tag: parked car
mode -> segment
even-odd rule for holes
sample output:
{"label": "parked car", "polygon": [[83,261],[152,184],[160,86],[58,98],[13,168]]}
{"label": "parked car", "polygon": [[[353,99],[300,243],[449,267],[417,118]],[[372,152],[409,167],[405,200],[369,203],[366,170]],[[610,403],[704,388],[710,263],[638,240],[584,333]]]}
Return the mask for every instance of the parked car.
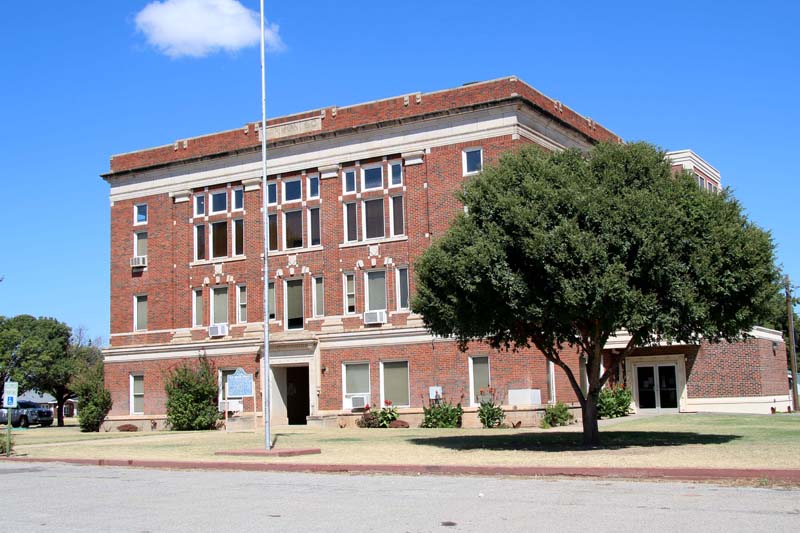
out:
{"label": "parked car", "polygon": [[[53,414],[51,410],[33,402],[23,400],[18,402],[18,407],[13,409],[11,421],[12,427],[27,427],[32,424],[38,424],[44,427],[53,425]],[[5,424],[7,423],[8,416],[6,407],[0,410],[0,423]]]}

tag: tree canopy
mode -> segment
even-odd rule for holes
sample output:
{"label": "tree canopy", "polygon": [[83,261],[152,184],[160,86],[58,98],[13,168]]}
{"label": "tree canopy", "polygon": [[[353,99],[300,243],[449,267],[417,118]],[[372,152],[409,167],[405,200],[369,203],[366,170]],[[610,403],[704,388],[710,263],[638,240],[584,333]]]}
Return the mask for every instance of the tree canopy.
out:
{"label": "tree canopy", "polygon": [[[445,235],[435,241],[416,264],[417,292],[412,304],[432,333],[456,337],[463,348],[470,340],[484,340],[496,348],[535,347],[566,372],[583,408],[585,444],[597,444],[596,401],[601,388],[617,367],[613,364],[600,376],[602,350],[608,338],[623,330],[631,337],[620,359],[638,347],[661,341],[688,342],[734,340],[766,314],[775,274],[771,236],[748,220],[728,189],[718,194],[702,191],[687,173],[674,173],[663,152],[646,143],[601,144],[584,154],[576,150],[548,153],[532,145],[504,155],[498,164],[465,183],[460,199],[466,207]],[[573,370],[560,356],[564,346],[575,346],[585,358],[590,387],[584,395]]]}

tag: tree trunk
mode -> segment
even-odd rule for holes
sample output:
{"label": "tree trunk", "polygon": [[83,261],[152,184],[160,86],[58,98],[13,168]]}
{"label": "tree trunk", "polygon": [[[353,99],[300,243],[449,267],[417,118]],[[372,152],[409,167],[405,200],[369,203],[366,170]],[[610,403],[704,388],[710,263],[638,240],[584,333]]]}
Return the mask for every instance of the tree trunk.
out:
{"label": "tree trunk", "polygon": [[585,447],[595,447],[600,445],[600,438],[598,426],[597,405],[597,394],[588,394],[585,403],[582,405],[583,443]]}
{"label": "tree trunk", "polygon": [[57,398],[57,427],[64,427],[64,414],[63,416],[65,400],[64,396],[59,395]]}

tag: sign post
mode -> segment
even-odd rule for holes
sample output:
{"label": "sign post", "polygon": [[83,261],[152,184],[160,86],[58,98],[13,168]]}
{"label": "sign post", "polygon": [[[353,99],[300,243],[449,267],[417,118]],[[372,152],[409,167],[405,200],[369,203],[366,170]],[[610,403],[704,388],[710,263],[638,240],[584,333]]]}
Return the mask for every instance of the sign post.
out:
{"label": "sign post", "polygon": [[11,427],[13,408],[17,408],[18,386],[18,382],[5,381],[3,402],[7,412],[6,457],[10,456],[11,442]]}
{"label": "sign post", "polygon": [[225,385],[226,389],[226,432],[227,430],[227,403],[232,398],[237,398],[242,399],[252,397],[254,402],[253,409],[254,430],[256,426],[256,412],[253,375],[245,372],[243,368],[237,368],[235,372],[227,376],[227,380]]}

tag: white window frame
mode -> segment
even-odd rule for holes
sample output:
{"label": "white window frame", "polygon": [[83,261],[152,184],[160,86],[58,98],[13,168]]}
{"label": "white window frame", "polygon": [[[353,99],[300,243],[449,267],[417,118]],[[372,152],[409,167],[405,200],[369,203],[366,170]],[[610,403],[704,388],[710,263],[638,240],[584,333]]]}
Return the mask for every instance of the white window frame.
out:
{"label": "white window frame", "polygon": [[[411,297],[410,288],[409,267],[405,265],[400,265],[395,270],[395,296],[396,310],[401,311],[406,311],[410,309],[410,301]],[[401,307],[401,292],[400,271],[405,269],[406,273],[406,279],[408,286],[408,305],[405,307]]]}
{"label": "white window frame", "polygon": [[[209,203],[207,211],[210,214],[216,214],[225,213],[229,211],[229,201],[228,188],[221,190],[217,190],[209,192]],[[224,193],[225,197],[225,209],[221,210],[214,210],[214,197],[219,195]]]}
{"label": "white window frame", "polygon": [[[138,252],[138,248],[139,236],[143,234],[147,236],[145,240],[149,240],[149,234],[147,230],[141,231],[134,231],[133,247],[134,245],[133,253],[133,257],[147,257],[148,254],[144,254],[143,256],[140,256]],[[147,246],[148,246],[148,252],[149,254],[149,241]]]}
{"label": "white window frame", "polygon": [[141,395],[143,407],[145,395],[144,390],[144,374],[140,372],[136,373],[129,373],[129,410],[131,415],[144,415],[144,409],[140,412],[134,411],[134,397],[136,396],[134,392],[134,378],[141,378],[143,391]]}
{"label": "white window frame", "polygon": [[[343,272],[343,278],[342,276],[343,286],[343,315],[357,315],[357,294],[356,279],[355,272]],[[347,280],[348,276],[351,276],[353,280],[353,296],[354,308],[351,313],[348,309],[348,301]]]}
{"label": "white window frame", "polygon": [[[245,315],[248,311],[247,296],[247,285],[243,283],[236,285],[236,324],[245,324],[248,322],[246,318],[242,321],[242,304],[244,304]],[[242,303],[242,289],[244,289],[245,295],[245,299]]]}
{"label": "white window frame", "polygon": [[[390,228],[390,236],[402,236],[406,235],[405,228],[406,230],[405,211],[405,195],[401,194],[397,194],[389,197],[389,206]],[[395,230],[394,203],[394,198],[398,197],[402,198],[402,210],[401,217],[403,221],[403,232],[398,234]]]}
{"label": "white window frame", "polygon": [[[483,170],[484,166],[484,162],[483,153],[482,147],[476,146],[478,147],[472,147],[466,148],[462,150],[462,172],[463,176],[473,175],[479,173]],[[468,171],[467,164],[467,153],[477,151],[480,153],[480,169],[476,171]]]}
{"label": "white window frame", "polygon": [[[385,269],[374,269],[370,270],[365,270],[363,279],[364,285],[364,308],[365,312],[374,311],[388,311],[388,277]],[[382,309],[369,309],[369,273],[384,272],[384,299],[387,306]]]}
{"label": "white window frame", "polygon": [[[208,212],[207,197],[205,193],[194,194],[193,205],[193,212],[195,217],[205,216]],[[203,200],[203,211],[201,212],[199,211],[198,206],[201,199]]]}
{"label": "white window frame", "polygon": [[390,363],[405,362],[407,371],[408,394],[409,402],[408,404],[392,404],[392,407],[396,407],[403,408],[410,407],[411,394],[410,389],[411,384],[410,377],[410,363],[409,359],[391,359],[384,361],[380,361],[379,369],[380,389],[380,405],[385,406],[385,391],[384,368],[384,363]]}
{"label": "white window frame", "polygon": [[[357,242],[359,241],[358,226],[358,202],[354,201],[352,202],[347,202],[343,203],[343,227],[344,229],[343,242],[348,243]],[[347,213],[347,206],[351,204],[355,206],[356,214],[356,239],[352,240],[349,240],[348,237],[349,230]]]}
{"label": "white window frame", "polygon": [[[354,167],[350,167],[342,170],[342,191],[343,195],[350,194],[356,194],[358,191],[358,170]],[[347,173],[353,172],[353,190],[349,191],[347,189]]]}
{"label": "white window frame", "polygon": [[[267,193],[266,191],[267,197],[268,205],[277,205],[279,197],[278,192],[278,186],[277,181],[274,180],[267,183]],[[269,201],[269,194],[270,188],[274,189],[275,193],[275,201],[273,202]]]}
{"label": "white window frame", "polygon": [[196,303],[198,292],[202,302],[203,294],[203,288],[196,288],[191,291],[192,305],[192,327],[197,328],[203,327],[203,313],[199,313],[200,323],[197,322],[198,315]]}
{"label": "white window frame", "polygon": [[[310,174],[306,176],[306,189],[307,193],[306,195],[307,199],[316,199],[320,198],[321,191],[320,190],[321,182],[319,174],[313,173],[315,174]],[[311,182],[315,177],[317,181],[317,196],[311,196]]]}
{"label": "white window frame", "polygon": [[[318,246],[322,246],[322,229],[321,210],[321,206],[313,206],[307,208],[306,211],[307,215],[306,216],[307,238],[307,247]],[[313,244],[312,239],[312,225],[311,212],[315,209],[319,211],[319,244]]]}
{"label": "white window frame", "polygon": [[[231,257],[240,257],[245,256],[244,243],[244,218],[236,218],[231,220]],[[236,251],[237,245],[238,244],[236,236],[236,223],[241,220],[242,226],[242,253],[237,255]]]}
{"label": "white window frame", "polygon": [[[392,188],[401,187],[404,185],[404,168],[401,160],[392,160],[388,162],[388,188]],[[400,169],[400,183],[396,184],[393,183],[393,173],[392,168],[394,165],[398,165]]]}
{"label": "white window frame", "polygon": [[[209,311],[209,325],[228,325],[230,322],[230,293],[228,285],[218,285],[210,288]],[[227,310],[226,312],[227,322],[214,322],[215,292],[221,289],[227,289],[226,298],[226,306]]]}
{"label": "white window frame", "polygon": [[479,406],[479,403],[475,401],[476,393],[480,391],[474,391],[474,383],[473,360],[475,357],[482,358],[487,358],[487,362],[489,381],[491,387],[491,359],[489,355],[476,355],[474,356],[469,356],[469,375],[470,397],[470,406]]}
{"label": "white window frame", "polygon": [[[146,225],[149,220],[149,209],[147,203],[140,203],[134,205],[133,214],[133,222],[135,226]],[[145,216],[143,221],[138,221],[138,208],[143,206],[145,211]]]}
{"label": "white window frame", "polygon": [[[231,206],[230,211],[234,212],[237,211],[244,211],[244,188],[241,186],[236,186],[231,189]],[[237,208],[235,204],[236,194],[237,192],[241,192],[242,198],[242,207]]]}
{"label": "white window frame", "polygon": [[[305,330],[305,312],[306,312],[304,303],[305,293],[305,285],[303,277],[295,278],[285,279],[283,285],[283,319],[284,329],[287,331],[300,331]],[[289,328],[288,321],[288,283],[291,281],[301,281],[301,294],[302,316],[302,327],[298,328]]]}
{"label": "white window frame", "polygon": [[[282,193],[281,197],[282,199],[282,203],[285,204],[297,202],[301,202],[303,198],[302,178],[300,177],[291,178],[282,180]],[[300,186],[300,193],[297,199],[288,200],[286,195],[287,191],[287,184],[297,182],[298,182]]]}
{"label": "white window frame", "polygon": [[[324,276],[316,276],[312,278],[312,317],[324,317]],[[322,287],[323,298],[321,303],[322,305],[322,312],[318,314],[317,303],[318,305],[317,294],[317,287],[321,283]]]}
{"label": "white window frame", "polygon": [[[210,258],[208,243],[209,240],[208,237],[209,228],[207,224],[195,224],[193,231],[193,256],[195,261],[203,260],[204,261]],[[203,226],[205,235],[204,234],[203,243],[205,251],[205,258],[201,259],[198,256],[197,238],[198,228]]]}
{"label": "white window frame", "polygon": [[[360,178],[361,191],[369,191],[380,190],[385,188],[385,176],[384,167],[383,163],[376,163],[374,164],[369,164],[361,167]],[[366,171],[374,169],[378,167],[381,171],[381,185],[378,187],[366,188]]]}
{"label": "white window frame", "polygon": [[[367,399],[366,404],[370,403],[371,393],[371,365],[369,361],[365,361],[347,361],[342,363],[342,403],[343,409],[347,409],[347,399],[356,396],[366,396]],[[347,365],[362,365],[367,364],[368,374],[368,380],[367,378],[368,390],[365,392],[359,392],[347,393]]]}
{"label": "white window frame", "polygon": [[229,257],[230,245],[230,241],[226,242],[226,251],[225,255],[219,256],[214,256],[214,239],[213,235],[214,233],[213,229],[214,225],[223,223],[226,224],[226,235],[232,225],[229,219],[219,220],[209,223],[207,231],[208,235],[208,239],[207,260],[223,259]]}
{"label": "white window frame", "polygon": [[[287,211],[282,211],[283,215],[282,234],[282,250],[298,250],[304,248],[303,237],[303,216],[302,209],[294,209]],[[289,248],[287,244],[287,232],[288,226],[286,220],[286,216],[291,213],[300,213],[300,217],[301,229],[300,227],[301,244],[299,247],[295,247]]]}
{"label": "white window frame", "polygon": [[[378,241],[386,238],[386,207],[385,196],[380,197],[361,199],[362,237],[362,241]],[[367,217],[366,202],[380,201],[382,206],[382,223],[383,235],[378,237],[367,237]]]}
{"label": "white window frame", "polygon": [[[147,294],[142,293],[133,295],[133,331],[136,332],[147,331],[149,323],[149,300],[147,297]],[[143,328],[139,328],[138,319],[138,302],[141,297],[147,299],[147,311],[145,315],[147,322]]]}

